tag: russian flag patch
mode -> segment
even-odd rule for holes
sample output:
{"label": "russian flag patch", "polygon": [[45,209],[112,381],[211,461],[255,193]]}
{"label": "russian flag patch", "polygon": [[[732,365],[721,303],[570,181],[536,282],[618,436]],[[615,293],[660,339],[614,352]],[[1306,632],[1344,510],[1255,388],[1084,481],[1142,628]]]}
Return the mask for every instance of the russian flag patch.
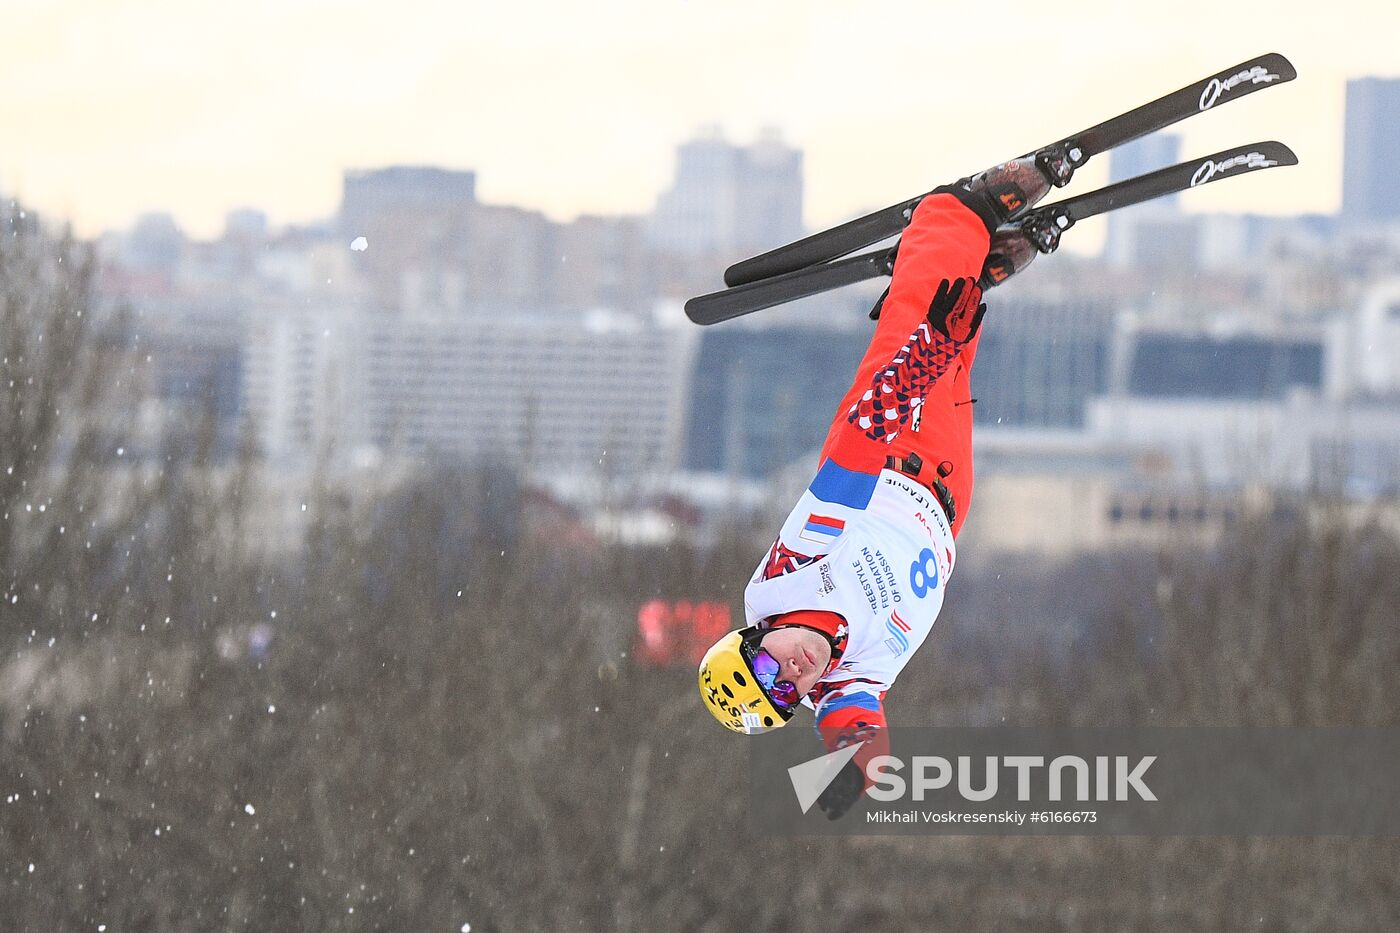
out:
{"label": "russian flag patch", "polygon": [[844,520],[813,513],[809,515],[804,527],[799,534],[800,538],[816,543],[826,545],[831,543],[843,532],[845,525]]}

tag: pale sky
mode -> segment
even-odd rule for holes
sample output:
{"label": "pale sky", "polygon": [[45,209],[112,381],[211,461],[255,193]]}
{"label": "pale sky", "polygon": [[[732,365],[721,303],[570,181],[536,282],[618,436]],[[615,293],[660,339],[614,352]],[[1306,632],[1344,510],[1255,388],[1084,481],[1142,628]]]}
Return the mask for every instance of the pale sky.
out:
{"label": "pale sky", "polygon": [[[270,0],[0,0],[6,42],[0,72],[0,191],[74,222],[82,235],[128,226],[141,211],[166,210],[194,236],[215,236],[232,207],[262,208],[276,224],[327,217],[337,208],[343,170],[396,164],[433,164],[476,171],[482,200],[541,209],[554,218],[649,211],[673,173],[675,146],[706,124],[719,124],[735,142],[750,142],[762,125],[775,125],[806,154],[806,220],[814,228],[912,195],[1080,129],[1261,52],[1283,51],[1299,70],[1299,79],[1184,123],[1182,158],[1272,137],[1292,145],[1302,164],[1187,193],[1185,209],[1285,213],[1334,211],[1340,203],[1344,84],[1349,76],[1400,76],[1400,3],[1363,0],[1178,3],[1018,0],[991,3],[618,0],[477,2]],[[1106,158],[1085,167],[1070,194],[1105,182]]]}

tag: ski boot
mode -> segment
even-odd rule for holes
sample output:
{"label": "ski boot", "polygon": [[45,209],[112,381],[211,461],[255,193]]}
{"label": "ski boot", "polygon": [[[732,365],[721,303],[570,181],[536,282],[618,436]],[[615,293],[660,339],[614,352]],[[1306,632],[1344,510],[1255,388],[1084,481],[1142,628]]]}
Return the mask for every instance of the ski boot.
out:
{"label": "ski boot", "polygon": [[980,287],[985,291],[1001,283],[1030,264],[1038,253],[1038,249],[1019,226],[1002,228],[993,235],[986,260],[979,281]]}
{"label": "ski boot", "polygon": [[992,234],[1001,226],[1019,220],[1054,187],[1063,187],[1071,180],[1075,167],[1083,161],[1082,153],[1056,145],[1012,161],[994,166],[978,174],[937,190],[952,193],[981,217]]}
{"label": "ski boot", "polygon": [[1050,254],[1057,249],[1062,233],[1073,225],[1074,221],[1068,212],[1059,205],[1051,205],[1025,215],[1018,223],[1000,229],[993,234],[988,253],[979,282],[984,291],[1000,283],[1028,266],[1038,253]]}

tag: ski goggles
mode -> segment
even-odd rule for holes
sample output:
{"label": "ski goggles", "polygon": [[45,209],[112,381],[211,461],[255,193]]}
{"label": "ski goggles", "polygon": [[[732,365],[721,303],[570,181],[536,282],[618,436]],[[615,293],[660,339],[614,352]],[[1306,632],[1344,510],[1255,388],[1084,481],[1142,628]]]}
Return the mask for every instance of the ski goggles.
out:
{"label": "ski goggles", "polygon": [[782,710],[791,709],[800,703],[801,697],[795,684],[789,680],[778,680],[781,664],[764,649],[760,648],[751,657],[751,667],[756,680],[768,698]]}

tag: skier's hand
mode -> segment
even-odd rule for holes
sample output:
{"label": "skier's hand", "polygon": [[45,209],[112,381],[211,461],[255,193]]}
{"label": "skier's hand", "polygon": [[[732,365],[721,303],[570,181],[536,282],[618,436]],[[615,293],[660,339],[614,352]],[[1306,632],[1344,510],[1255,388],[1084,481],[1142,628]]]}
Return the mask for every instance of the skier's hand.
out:
{"label": "skier's hand", "polygon": [[843,816],[861,795],[864,789],[864,775],[854,761],[849,761],[826,788],[818,798],[817,805],[826,815],[829,820],[835,820]]}
{"label": "skier's hand", "polygon": [[929,307],[928,318],[929,324],[949,339],[959,344],[968,342],[976,332],[986,311],[986,305],[981,302],[982,289],[971,276],[953,280],[945,279],[940,283]]}

